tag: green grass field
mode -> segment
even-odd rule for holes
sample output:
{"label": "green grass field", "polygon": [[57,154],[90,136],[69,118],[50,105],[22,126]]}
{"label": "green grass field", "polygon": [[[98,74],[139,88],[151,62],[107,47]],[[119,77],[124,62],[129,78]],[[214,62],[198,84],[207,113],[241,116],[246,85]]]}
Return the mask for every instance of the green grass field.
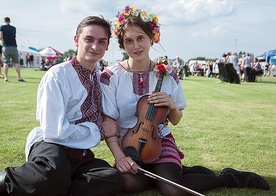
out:
{"label": "green grass field", "polygon": [[[252,189],[222,189],[214,190],[205,194],[209,196],[232,195],[240,195],[244,196],[251,195],[263,195],[267,196],[276,195],[276,77],[263,78],[261,82],[243,84],[216,83],[220,80],[213,78],[197,77],[191,76],[182,81],[188,106],[184,111],[184,115],[182,120],[177,126],[173,127],[173,133],[179,147],[185,154],[184,164],[188,166],[197,165],[205,166],[213,170],[218,174],[224,167],[232,167],[239,170],[245,170],[255,172],[263,176],[269,183],[271,187],[271,191],[264,191]],[[0,85],[0,171],[9,166],[19,166],[25,162],[24,149],[27,135],[34,127],[39,125],[35,118],[36,104],[36,91],[41,78],[45,72],[39,71],[34,71],[34,69],[21,69],[22,77],[28,82],[24,83],[17,82],[15,70],[12,67],[9,71],[9,82],[5,83],[1,77]],[[112,165],[114,159],[103,141],[98,148],[93,150],[97,156],[106,160]],[[147,191],[142,193],[133,195],[160,195],[158,191]]]}

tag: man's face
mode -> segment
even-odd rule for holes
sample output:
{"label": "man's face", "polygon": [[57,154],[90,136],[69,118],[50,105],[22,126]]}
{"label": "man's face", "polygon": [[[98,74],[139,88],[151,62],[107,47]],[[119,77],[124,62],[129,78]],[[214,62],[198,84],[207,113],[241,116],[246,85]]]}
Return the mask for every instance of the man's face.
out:
{"label": "man's face", "polygon": [[78,48],[78,51],[77,58],[80,63],[81,64],[88,68],[87,66],[93,68],[98,61],[104,56],[105,52],[108,48],[109,42],[108,35],[104,28],[98,25],[90,25],[85,27],[84,27],[79,37],[74,37],[75,44]]}

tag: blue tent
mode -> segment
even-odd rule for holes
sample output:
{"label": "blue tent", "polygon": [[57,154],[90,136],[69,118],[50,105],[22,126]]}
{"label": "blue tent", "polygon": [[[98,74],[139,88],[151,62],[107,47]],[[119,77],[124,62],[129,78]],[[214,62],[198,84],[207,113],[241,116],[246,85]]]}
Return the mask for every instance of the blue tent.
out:
{"label": "blue tent", "polygon": [[276,65],[276,56],[271,56],[270,58],[270,62],[272,65]]}
{"label": "blue tent", "polygon": [[29,48],[28,46],[28,48],[37,52],[40,52],[35,48],[30,46]]}
{"label": "blue tent", "polygon": [[271,56],[276,56],[276,49],[273,50],[269,50],[265,52],[261,55],[257,56],[258,57],[262,57],[263,59],[267,59],[268,62]]}

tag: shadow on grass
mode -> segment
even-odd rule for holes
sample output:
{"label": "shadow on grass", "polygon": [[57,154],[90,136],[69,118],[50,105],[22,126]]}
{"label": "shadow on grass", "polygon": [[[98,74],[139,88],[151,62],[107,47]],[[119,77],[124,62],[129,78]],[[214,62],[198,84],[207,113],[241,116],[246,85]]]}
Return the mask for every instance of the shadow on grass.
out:
{"label": "shadow on grass", "polygon": [[[264,196],[268,196],[275,195],[276,189],[276,178],[274,177],[261,176],[265,178],[270,186],[271,189],[268,191],[259,189],[245,188],[217,188],[203,193],[204,195],[209,196],[216,196],[227,195],[232,196],[230,195],[249,196],[247,195],[256,196],[260,196],[260,195]],[[115,196],[158,196],[162,195],[160,191],[157,189],[152,189],[150,190],[146,190],[141,192],[133,193],[121,193]],[[221,172],[219,171],[215,171],[213,172],[217,174]]]}

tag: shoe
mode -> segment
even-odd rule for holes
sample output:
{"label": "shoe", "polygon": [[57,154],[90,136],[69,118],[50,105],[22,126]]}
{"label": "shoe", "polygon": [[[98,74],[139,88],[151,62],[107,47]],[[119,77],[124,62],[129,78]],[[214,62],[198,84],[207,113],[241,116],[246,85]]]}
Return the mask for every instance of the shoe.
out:
{"label": "shoe", "polygon": [[237,187],[242,188],[253,188],[265,190],[270,190],[270,187],[266,180],[257,174],[252,172],[250,172],[238,171],[231,168],[226,168],[221,171],[220,176],[230,175],[235,181],[237,185]]}
{"label": "shoe", "polygon": [[209,169],[205,167],[200,166],[196,166],[188,167],[183,165],[182,175],[183,173],[183,175],[193,173],[199,174],[203,174],[215,176],[215,173]]}
{"label": "shoe", "polygon": [[1,171],[0,174],[0,195],[4,195],[2,194],[6,193],[6,187],[5,182],[6,172],[5,171]]}
{"label": "shoe", "polygon": [[18,82],[26,82],[24,79],[20,78],[19,77]]}

